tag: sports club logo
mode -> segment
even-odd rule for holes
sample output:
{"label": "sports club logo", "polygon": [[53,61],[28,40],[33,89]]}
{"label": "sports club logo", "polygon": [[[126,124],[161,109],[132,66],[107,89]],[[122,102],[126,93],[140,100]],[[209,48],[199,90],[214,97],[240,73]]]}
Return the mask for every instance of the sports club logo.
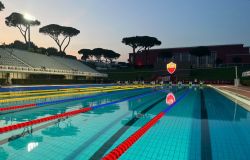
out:
{"label": "sports club logo", "polygon": [[172,62],[171,62],[167,64],[167,71],[171,74],[173,74],[176,70],[176,64]]}
{"label": "sports club logo", "polygon": [[175,102],[175,97],[173,93],[169,93],[166,98],[166,104],[171,105]]}

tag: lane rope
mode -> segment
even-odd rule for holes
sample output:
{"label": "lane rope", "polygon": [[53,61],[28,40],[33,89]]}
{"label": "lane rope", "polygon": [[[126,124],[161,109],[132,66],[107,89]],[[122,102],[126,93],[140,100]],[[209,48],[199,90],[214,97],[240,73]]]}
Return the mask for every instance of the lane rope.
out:
{"label": "lane rope", "polygon": [[82,100],[90,98],[95,98],[100,96],[104,96],[111,95],[109,96],[120,94],[135,92],[142,90],[147,88],[138,88],[140,89],[128,90],[130,91],[124,90],[120,90],[118,91],[114,90],[115,93],[106,93],[95,95],[93,95],[81,97],[70,98],[66,99],[58,100],[43,102],[28,104],[12,106],[8,107],[0,108],[0,113],[3,112],[14,110],[24,109],[28,108],[39,107],[50,105],[62,103],[66,103],[66,102]]}
{"label": "lane rope", "polygon": [[109,89],[93,91],[87,91],[75,93],[66,93],[58,95],[52,95],[40,96],[28,97],[22,98],[6,99],[0,99],[0,103],[4,103],[13,102],[22,101],[35,100],[40,99],[53,98],[64,97],[76,95],[86,94],[90,94],[104,92],[110,92],[116,90],[132,89],[139,88],[150,88],[150,86],[148,87],[128,87],[113,89]]}
{"label": "lane rope", "polygon": [[79,109],[67,112],[60,114],[50,116],[37,119],[26,122],[22,122],[20,123],[7,126],[1,127],[0,130],[0,134],[8,132],[22,128],[23,128],[34,125],[45,122],[57,119],[61,119],[61,118],[73,116],[78,114],[83,113],[96,109],[107,106],[111,105],[125,101],[132,100],[144,97],[148,95],[154,94],[158,92],[159,94],[159,91],[152,91],[154,92],[146,93],[142,94],[128,98],[124,98],[120,100],[118,100],[111,102],[90,107]]}
{"label": "lane rope", "polygon": [[137,86],[132,86],[126,85],[128,86],[116,86],[102,87],[98,87],[82,88],[73,88],[67,89],[51,90],[42,90],[38,91],[22,92],[14,92],[0,93],[1,97],[2,98],[6,98],[15,96],[16,97],[26,96],[31,95],[33,96],[36,95],[52,93],[64,93],[80,91],[91,91],[101,89],[107,89],[112,88],[114,89],[124,87],[139,87]]}
{"label": "lane rope", "polygon": [[123,154],[138,140],[153,126],[168,112],[177,104],[185,97],[187,96],[190,91],[189,88],[185,93],[178,98],[174,103],[165,109],[157,115],[147,123],[139,129],[124,141],[115,148],[105,156],[101,159],[104,160],[115,160],[117,159]]}

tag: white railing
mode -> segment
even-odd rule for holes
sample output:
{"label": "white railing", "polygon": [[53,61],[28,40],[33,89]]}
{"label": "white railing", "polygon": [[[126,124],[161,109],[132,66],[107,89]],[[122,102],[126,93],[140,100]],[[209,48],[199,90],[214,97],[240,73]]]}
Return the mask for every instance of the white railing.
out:
{"label": "white railing", "polygon": [[7,72],[19,72],[26,73],[43,74],[49,74],[66,75],[83,76],[103,77],[107,77],[107,74],[97,73],[85,72],[73,70],[63,70],[57,69],[39,68],[31,68],[27,67],[11,66],[0,65],[0,71]]}

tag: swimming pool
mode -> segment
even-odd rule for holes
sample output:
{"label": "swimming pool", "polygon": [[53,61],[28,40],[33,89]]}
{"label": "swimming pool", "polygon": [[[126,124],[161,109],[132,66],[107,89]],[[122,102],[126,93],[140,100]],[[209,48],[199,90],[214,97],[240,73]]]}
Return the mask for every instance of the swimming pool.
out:
{"label": "swimming pool", "polygon": [[[57,103],[38,105],[32,107],[22,108],[26,110],[11,110],[0,112],[0,123],[1,127],[13,125],[61,114],[67,113],[78,110],[82,108],[92,108],[82,113],[78,113],[73,116],[69,116],[59,117],[33,125],[11,131],[0,133],[0,159],[23,160],[36,159],[40,160],[51,159],[63,159],[67,160],[76,159],[100,159],[108,154],[118,146],[122,144],[145,125],[149,127],[146,131],[133,142],[127,143],[128,149],[121,153],[120,159],[133,160],[139,160],[148,159],[152,160],[173,159],[227,159],[249,159],[250,155],[249,151],[250,145],[250,113],[236,103],[226,98],[211,88],[198,89],[179,88],[175,87],[171,88],[165,87],[128,89],[124,87],[114,91],[89,94],[84,95],[67,96],[63,96],[59,98],[51,98],[20,102],[11,102],[7,105],[3,103],[1,107],[7,107],[20,104],[42,103],[45,101],[57,101]],[[171,108],[166,110],[166,114],[154,123],[151,123],[152,119],[168,107],[165,101],[167,92],[173,92],[177,101]],[[67,99],[72,99],[68,101],[58,101]]]}

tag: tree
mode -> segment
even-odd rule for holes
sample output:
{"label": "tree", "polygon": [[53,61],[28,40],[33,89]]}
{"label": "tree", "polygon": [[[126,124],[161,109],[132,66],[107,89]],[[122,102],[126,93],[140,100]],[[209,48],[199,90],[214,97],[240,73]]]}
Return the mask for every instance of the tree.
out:
{"label": "tree", "polygon": [[160,42],[157,38],[148,36],[136,36],[134,37],[126,37],[122,39],[122,43],[125,43],[123,44],[128,45],[132,47],[133,49],[133,53],[136,53],[136,49],[139,47],[141,47],[137,52],[141,50],[143,48],[145,49],[143,50],[148,50],[153,47],[159,45],[161,45],[161,40]]}
{"label": "tree", "polygon": [[93,57],[92,52],[92,50],[88,49],[82,49],[77,52],[81,55],[82,55],[81,59],[85,61],[87,61],[87,58],[88,60],[90,56],[92,58]]}
{"label": "tree", "polygon": [[140,36],[139,43],[140,41],[139,46],[142,48],[140,49],[144,48],[144,51],[146,55],[146,66],[148,63],[148,53],[149,49],[155,46],[161,45],[161,40],[160,42],[157,38],[153,37],[146,36],[142,36],[141,38]]}
{"label": "tree", "polygon": [[103,56],[106,60],[106,62],[109,60],[111,64],[113,61],[113,60],[118,59],[120,56],[120,54],[115,52],[114,51],[105,49],[103,53]]}
{"label": "tree", "polygon": [[[68,47],[72,37],[73,37],[79,34],[80,32],[80,31],[72,27],[61,26],[56,24],[51,24],[46,26],[45,26],[39,29],[39,32],[49,36],[55,41],[59,48],[59,52],[65,52],[66,48]],[[66,42],[64,47],[63,48],[64,42]],[[60,37],[62,37],[61,41],[60,38]]]}
{"label": "tree", "polygon": [[143,47],[145,51],[146,51],[155,46],[157,46],[161,45],[161,40],[160,42],[157,38],[153,37],[145,36],[141,36],[143,37],[139,37],[139,45],[142,49]]}
{"label": "tree", "polygon": [[46,54],[49,55],[57,55],[58,54],[58,50],[57,49],[53,47],[50,47],[46,49]]}
{"label": "tree", "polygon": [[5,10],[5,7],[1,1],[0,2],[0,10],[1,12],[4,8]]}
{"label": "tree", "polygon": [[124,43],[124,44],[129,46],[132,47],[134,55],[136,53],[136,49],[139,45],[139,40],[138,42],[139,38],[138,36],[134,37],[126,37],[122,39],[122,43]]}
{"label": "tree", "polygon": [[81,59],[85,61],[90,57],[94,56],[98,62],[100,62],[102,57],[104,57],[106,60],[107,63],[109,60],[111,64],[113,60],[116,59],[120,57],[120,54],[117,53],[111,50],[100,48],[96,48],[92,50],[88,49],[82,49],[77,52],[81,55],[82,55]]}
{"label": "tree", "polygon": [[43,47],[40,47],[36,49],[36,52],[42,54],[46,54],[47,49]]}
{"label": "tree", "polygon": [[198,59],[198,64],[200,67],[201,58],[205,56],[210,56],[211,54],[211,52],[208,47],[202,46],[198,47],[196,47],[191,50],[190,53],[192,55],[197,57]]}
{"label": "tree", "polygon": [[5,18],[5,24],[10,27],[17,27],[24,38],[26,45],[28,41],[27,38],[28,35],[27,35],[29,27],[32,26],[36,26],[40,25],[40,22],[37,20],[29,20],[25,19],[24,15],[19,13],[13,12],[11,15]]}
{"label": "tree", "polygon": [[101,57],[102,59],[103,53],[106,51],[104,49],[100,48],[96,48],[92,50],[92,54],[96,59],[98,62],[101,62]]}
{"label": "tree", "polygon": [[[147,54],[146,50],[147,51],[151,48],[158,45],[161,45],[161,40],[160,42],[157,38],[148,36],[137,36],[133,37],[129,37],[123,38],[122,43],[125,43],[123,44],[128,45],[132,47],[133,49],[133,54],[137,53],[142,49],[144,49],[146,56],[146,64],[147,62]],[[140,47],[137,51],[135,50],[139,47]],[[132,64],[135,62],[131,62]]]}
{"label": "tree", "polygon": [[17,49],[26,50],[27,49],[27,45],[21,41],[17,40],[14,41],[14,42],[8,45],[8,47]]}

